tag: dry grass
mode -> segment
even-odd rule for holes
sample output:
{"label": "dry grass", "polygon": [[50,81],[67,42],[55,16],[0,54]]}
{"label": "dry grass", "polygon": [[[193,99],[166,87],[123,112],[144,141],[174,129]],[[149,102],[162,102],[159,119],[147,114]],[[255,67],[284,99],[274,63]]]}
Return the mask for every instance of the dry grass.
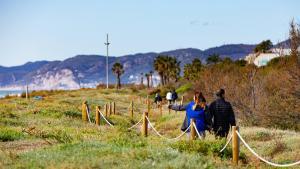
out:
{"label": "dry grass", "polygon": [[[148,139],[140,136],[139,126],[131,131],[126,129],[141,118],[142,112],[146,111],[145,96],[146,91],[139,91],[134,94],[128,89],[117,91],[113,89],[85,89],[87,90],[53,92],[40,101],[31,100],[27,101],[20,98],[0,99],[0,128],[14,132],[8,132],[7,136],[15,139],[0,142],[0,168],[116,168],[231,168],[230,155],[230,147],[222,154],[217,153],[225,141],[215,139],[213,135],[207,134],[206,141],[187,142],[187,137],[183,137],[180,142],[170,142],[157,137],[151,129]],[[268,159],[279,163],[296,161],[299,156],[300,144],[300,133],[291,131],[242,126],[240,131],[250,145],[260,154]],[[97,126],[93,124],[86,124],[81,121],[81,105],[84,100],[88,100],[92,113],[92,119],[94,119],[95,106],[101,106],[110,101],[115,101],[117,114],[108,118],[117,125],[113,128],[106,125]],[[184,116],[183,112],[174,112],[168,113],[168,109],[164,105],[162,118],[157,109],[153,109],[150,114],[150,118],[157,130],[167,137],[174,137],[181,133],[180,128]],[[239,168],[268,168],[270,167],[260,162],[242,146],[241,151],[242,162]],[[134,102],[134,119],[130,119],[128,107],[132,99]]]}

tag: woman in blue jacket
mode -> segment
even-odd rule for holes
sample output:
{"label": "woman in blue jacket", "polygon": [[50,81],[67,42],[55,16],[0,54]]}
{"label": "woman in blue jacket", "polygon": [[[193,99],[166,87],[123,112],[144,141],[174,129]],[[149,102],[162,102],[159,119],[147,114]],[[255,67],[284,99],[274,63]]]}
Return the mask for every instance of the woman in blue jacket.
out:
{"label": "woman in blue jacket", "polygon": [[[205,131],[206,127],[205,122],[205,111],[206,107],[205,103],[206,101],[204,97],[201,92],[195,92],[194,96],[194,100],[189,103],[186,105],[170,105],[169,108],[173,110],[180,111],[186,111],[186,116],[188,124],[187,126],[190,126],[190,122],[192,118],[195,119],[196,127],[201,137],[200,139],[204,139],[205,137]],[[189,129],[188,132],[190,132]]]}

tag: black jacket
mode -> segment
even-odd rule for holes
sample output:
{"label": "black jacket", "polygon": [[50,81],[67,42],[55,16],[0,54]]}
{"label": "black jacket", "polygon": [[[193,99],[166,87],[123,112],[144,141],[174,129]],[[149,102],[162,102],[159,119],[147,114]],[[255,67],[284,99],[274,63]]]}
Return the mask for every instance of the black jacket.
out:
{"label": "black jacket", "polygon": [[230,126],[235,126],[236,124],[235,117],[231,104],[224,99],[222,98],[218,98],[218,99],[211,103],[209,107],[209,111],[210,117],[212,120],[212,126],[214,131],[227,131],[229,130]]}

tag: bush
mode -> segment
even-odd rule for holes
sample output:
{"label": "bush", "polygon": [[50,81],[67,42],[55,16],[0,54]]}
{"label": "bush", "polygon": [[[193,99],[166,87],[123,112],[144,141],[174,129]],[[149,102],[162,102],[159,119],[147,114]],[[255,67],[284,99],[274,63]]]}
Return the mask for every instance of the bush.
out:
{"label": "bush", "polygon": [[23,137],[24,136],[23,133],[13,130],[9,129],[1,129],[0,132],[0,140],[4,142],[8,141],[12,141],[17,140]]}
{"label": "bush", "polygon": [[192,89],[193,85],[191,83],[187,83],[181,86],[177,89],[176,88],[176,92],[180,94],[180,93],[184,93]]}
{"label": "bush", "polygon": [[79,112],[73,111],[65,111],[64,113],[66,116],[73,117],[77,118],[82,116],[83,115]]}

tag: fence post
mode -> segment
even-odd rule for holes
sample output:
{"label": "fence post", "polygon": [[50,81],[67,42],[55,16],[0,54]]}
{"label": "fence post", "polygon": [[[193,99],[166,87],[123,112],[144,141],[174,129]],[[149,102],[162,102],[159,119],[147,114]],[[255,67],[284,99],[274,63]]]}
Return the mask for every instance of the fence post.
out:
{"label": "fence post", "polygon": [[112,113],[112,102],[109,102],[109,117]]}
{"label": "fence post", "polygon": [[117,103],[113,102],[113,113],[115,116],[116,112],[116,104]]}
{"label": "fence post", "polygon": [[100,112],[99,112],[101,108],[100,106],[96,106],[96,112],[95,117],[96,125],[100,125]]}
{"label": "fence post", "polygon": [[133,118],[134,110],[134,103],[135,102],[131,101],[131,108],[130,113],[130,117]]}
{"label": "fence post", "polygon": [[150,108],[151,110],[150,104],[149,95],[147,95],[147,110],[150,115]]}
{"label": "fence post", "polygon": [[105,117],[109,116],[108,115],[108,104],[106,102],[105,107]]}
{"label": "fence post", "polygon": [[143,117],[142,131],[140,132],[142,132],[142,136],[147,137],[148,133],[148,122],[146,117],[148,117],[148,112],[144,112]]}
{"label": "fence post", "polygon": [[195,119],[192,118],[190,122],[191,128],[190,136],[190,140],[195,140],[196,138],[196,132],[194,124],[195,124]]}
{"label": "fence post", "polygon": [[232,142],[232,159],[233,165],[238,165],[239,155],[239,139],[237,134],[236,131],[238,131],[238,126],[232,126],[232,135],[233,133]]}
{"label": "fence post", "polygon": [[84,101],[82,104],[82,121],[87,122],[88,121],[87,112],[87,101]]}

